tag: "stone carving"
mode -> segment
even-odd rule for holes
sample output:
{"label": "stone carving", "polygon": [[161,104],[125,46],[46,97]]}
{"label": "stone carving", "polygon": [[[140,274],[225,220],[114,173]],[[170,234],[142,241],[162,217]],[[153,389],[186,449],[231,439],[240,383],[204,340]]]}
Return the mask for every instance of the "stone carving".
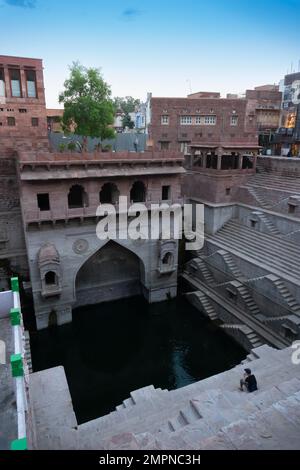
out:
{"label": "stone carving", "polygon": [[89,247],[88,241],[84,239],[77,239],[73,244],[73,251],[77,254],[82,254],[86,253]]}
{"label": "stone carving", "polygon": [[173,273],[176,269],[175,263],[176,253],[176,247],[177,245],[175,240],[166,240],[160,242],[160,246],[159,261],[158,271],[162,274]]}
{"label": "stone carving", "polygon": [[60,257],[58,252],[54,244],[50,243],[47,243],[41,247],[38,253],[38,266],[40,271],[41,283],[41,293],[42,297],[48,297],[57,296],[61,294],[62,286],[62,278],[60,262]]}

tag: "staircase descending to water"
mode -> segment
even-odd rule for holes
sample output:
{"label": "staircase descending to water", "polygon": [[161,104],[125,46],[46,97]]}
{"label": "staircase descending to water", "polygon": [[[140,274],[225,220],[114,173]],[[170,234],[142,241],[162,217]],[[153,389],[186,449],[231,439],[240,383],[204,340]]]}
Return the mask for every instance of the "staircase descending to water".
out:
{"label": "staircase descending to water", "polygon": [[[134,450],[141,449],[162,450],[179,449],[183,450],[224,449],[300,449],[300,367],[291,363],[292,348],[287,348],[279,351],[265,345],[252,350],[247,359],[247,364],[255,374],[258,382],[259,390],[250,394],[238,390],[239,380],[243,373],[244,364],[236,366],[232,369],[177,390],[163,391],[150,386],[132,393],[131,398],[110,414],[78,426],[74,422],[70,407],[67,415],[66,406],[62,407],[61,403],[71,402],[67,392],[62,392],[63,387],[56,391],[55,400],[50,398],[53,394],[53,390],[44,386],[49,382],[49,374],[56,374],[57,383],[62,383],[63,368],[56,368],[30,375],[30,387],[33,409],[36,420],[36,448],[41,449],[71,449]],[[56,415],[64,424],[58,427],[55,418]],[[52,424],[46,420],[47,411],[53,420]],[[47,409],[50,401],[53,409]],[[46,406],[41,407],[41,399]]]}

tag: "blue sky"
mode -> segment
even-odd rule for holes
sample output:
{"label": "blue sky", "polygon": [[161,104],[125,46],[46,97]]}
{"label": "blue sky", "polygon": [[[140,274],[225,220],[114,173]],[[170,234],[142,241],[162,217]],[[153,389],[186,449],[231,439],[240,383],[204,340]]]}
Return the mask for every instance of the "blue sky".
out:
{"label": "blue sky", "polygon": [[0,0],[0,54],[43,58],[47,103],[49,107],[57,107],[57,96],[68,73],[68,65],[78,59],[83,65],[100,67],[105,79],[110,83],[113,96],[131,95],[143,99],[150,90],[154,96],[184,96],[191,91],[207,90],[236,93],[261,84],[278,82],[292,66],[297,70],[300,57],[300,0],[157,0],[146,1],[128,0],[87,0],[83,1],[61,0]]}

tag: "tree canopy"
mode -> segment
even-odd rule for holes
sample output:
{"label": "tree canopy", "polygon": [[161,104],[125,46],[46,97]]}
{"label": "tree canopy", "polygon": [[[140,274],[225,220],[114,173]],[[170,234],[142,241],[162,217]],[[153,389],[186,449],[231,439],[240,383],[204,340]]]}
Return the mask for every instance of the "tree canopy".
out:
{"label": "tree canopy", "polygon": [[122,120],[122,123],[123,129],[127,127],[130,129],[133,129],[135,125],[131,118],[129,114],[125,114]]}
{"label": "tree canopy", "polygon": [[93,68],[86,68],[77,62],[74,62],[70,68],[70,76],[64,83],[65,90],[59,95],[59,102],[64,104],[64,112],[62,120],[63,126],[65,130],[72,131],[84,137],[100,138],[101,140],[115,137],[114,129],[110,127],[114,122],[114,105],[111,99],[111,92],[110,87],[104,80],[99,69]]}
{"label": "tree canopy", "polygon": [[115,97],[113,101],[114,105],[116,111],[120,110],[127,115],[132,112],[134,112],[136,107],[140,104],[140,100],[136,99],[131,96],[128,96],[124,97]]}

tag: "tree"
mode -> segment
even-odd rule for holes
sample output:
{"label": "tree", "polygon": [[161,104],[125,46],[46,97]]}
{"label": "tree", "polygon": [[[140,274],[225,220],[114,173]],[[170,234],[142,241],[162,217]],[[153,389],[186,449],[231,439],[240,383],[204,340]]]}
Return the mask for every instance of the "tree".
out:
{"label": "tree", "polygon": [[64,103],[64,112],[62,120],[64,130],[71,132],[75,132],[83,137],[83,146],[86,150],[87,137],[105,139],[110,138],[114,138],[115,132],[111,126],[114,122],[114,106],[110,97],[111,93],[110,87],[104,80],[99,70],[94,68],[85,68],[79,62],[74,62],[70,68],[70,76],[64,83],[65,90],[59,96],[59,103]]}
{"label": "tree", "polygon": [[122,120],[122,123],[123,129],[127,127],[130,129],[133,129],[135,124],[134,123],[131,119],[130,115],[129,114],[125,114],[125,115]]}
{"label": "tree", "polygon": [[140,103],[140,99],[136,99],[131,96],[127,96],[123,98],[121,97],[115,97],[113,101],[114,102],[115,112],[119,111],[120,109],[123,113],[128,114],[135,111],[136,105],[137,107]]}

